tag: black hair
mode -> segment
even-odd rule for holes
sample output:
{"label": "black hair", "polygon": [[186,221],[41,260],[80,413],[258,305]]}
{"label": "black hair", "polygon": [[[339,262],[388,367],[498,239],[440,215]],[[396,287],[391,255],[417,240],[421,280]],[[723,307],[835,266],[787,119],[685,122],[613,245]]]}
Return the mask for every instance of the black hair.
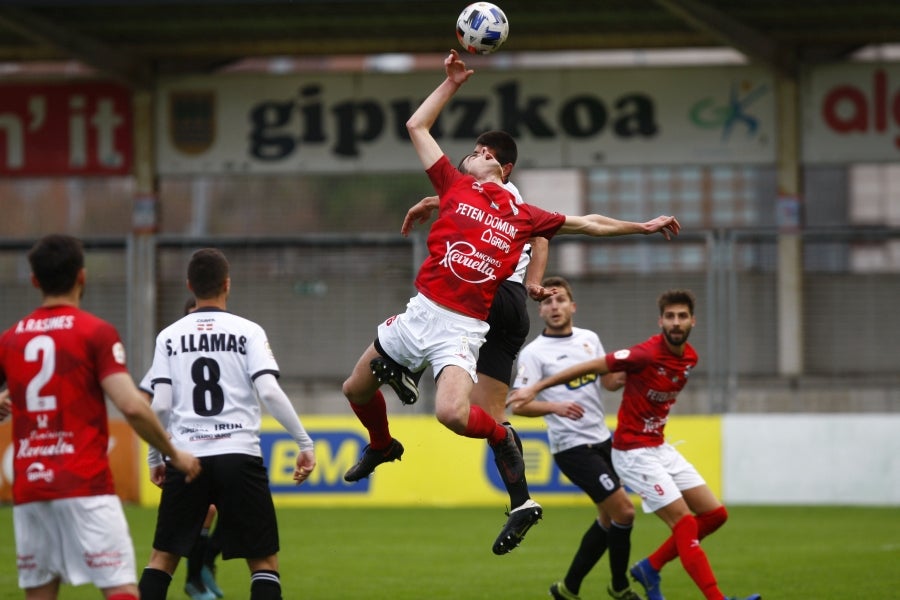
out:
{"label": "black hair", "polygon": [[187,276],[191,289],[197,299],[209,299],[220,295],[225,289],[226,281],[229,275],[229,264],[225,256],[220,250],[213,248],[204,248],[194,252],[189,263]]}
{"label": "black hair", "polygon": [[695,296],[690,290],[668,290],[659,296],[657,303],[661,316],[664,312],[666,307],[673,305],[680,304],[688,306],[689,312],[692,316],[694,314]]}
{"label": "black hair", "polygon": [[66,294],[74,288],[79,273],[84,267],[84,253],[82,244],[80,240],[72,236],[60,234],[53,234],[40,238],[28,253],[28,258],[33,274],[37,280],[43,295],[54,296]]}
{"label": "black hair", "polygon": [[482,133],[476,140],[476,145],[480,145],[488,147],[492,150],[494,157],[501,165],[511,164],[515,165],[518,156],[517,149],[517,145],[513,137],[505,131],[499,130],[493,130]]}

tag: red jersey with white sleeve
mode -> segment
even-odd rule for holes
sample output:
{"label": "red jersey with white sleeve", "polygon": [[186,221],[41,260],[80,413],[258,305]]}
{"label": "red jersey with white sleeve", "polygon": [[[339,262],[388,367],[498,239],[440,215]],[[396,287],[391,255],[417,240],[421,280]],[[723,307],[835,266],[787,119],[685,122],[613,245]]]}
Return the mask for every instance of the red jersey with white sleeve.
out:
{"label": "red jersey with white sleeve", "polygon": [[116,330],[111,324],[74,306],[60,305],[39,308],[7,330],[0,338],[0,379],[7,382],[12,403],[14,458],[13,500],[15,504],[115,493],[108,457],[108,418],[105,398],[100,383],[106,376],[127,371],[124,347]]}
{"label": "red jersey with white sleeve", "polygon": [[691,345],[685,342],[682,356],[675,355],[669,349],[661,332],[638,345],[607,354],[605,358],[610,371],[628,373],[618,414],[618,421],[613,437],[613,447],[618,450],[631,450],[637,448],[658,446],[664,444],[664,430],[671,406],[675,403],[677,395],[685,386],[692,371],[699,358]]}
{"label": "red jersey with white sleeve", "polygon": [[526,242],[535,235],[550,239],[565,222],[565,215],[549,212],[529,204],[517,204],[515,196],[501,185],[489,182],[480,184],[471,176],[460,173],[444,155],[426,171],[440,199],[438,217],[431,227],[427,240],[429,254],[420,268],[415,282],[417,290],[431,300],[445,307],[485,321],[498,286],[513,273]]}

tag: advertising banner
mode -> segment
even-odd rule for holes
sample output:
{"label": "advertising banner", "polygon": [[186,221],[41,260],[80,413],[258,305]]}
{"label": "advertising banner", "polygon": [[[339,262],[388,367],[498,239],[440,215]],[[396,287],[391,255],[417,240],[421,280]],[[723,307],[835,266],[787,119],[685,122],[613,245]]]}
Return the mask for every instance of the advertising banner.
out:
{"label": "advertising banner", "polygon": [[[486,71],[475,74],[448,103],[432,131],[453,162],[471,150],[476,137],[488,129],[503,129],[519,141],[519,165],[526,167],[583,167],[611,165],[774,163],[776,132],[773,78],[764,68],[736,67]],[[422,100],[442,81],[443,73],[380,73],[285,75],[229,75],[162,80],[157,93],[158,168],[162,174],[414,171],[422,168],[408,139],[405,123]]]}
{"label": "advertising banner", "polygon": [[[276,421],[266,418],[262,432],[262,450],[276,504],[280,506],[316,506],[320,507],[365,506],[371,507],[412,506],[454,507],[467,506],[504,506],[508,504],[508,496],[496,470],[492,453],[485,442],[457,436],[445,428],[432,416],[391,417],[392,434],[404,444],[405,452],[401,460],[381,465],[370,478],[353,483],[343,481],[343,473],[355,464],[368,440],[366,432],[353,416],[308,416],[302,420],[316,443],[317,468],[303,485],[297,487],[292,479],[297,447]],[[590,505],[589,498],[560,473],[552,458],[542,419],[514,418],[513,423],[523,441],[527,479],[533,497],[543,505]],[[671,419],[667,427],[669,438],[700,471],[717,495],[721,487],[720,416],[685,416]],[[145,460],[142,465],[142,504],[153,507],[158,503],[159,491],[150,481]],[[610,426],[615,427],[615,419],[610,419]]]}
{"label": "advertising banner", "polygon": [[133,160],[133,136],[131,92],[124,86],[108,82],[61,82],[57,83],[0,83],[0,176],[65,176],[88,175],[93,176],[130,174]]}
{"label": "advertising banner", "polygon": [[868,63],[843,63],[813,68],[810,72],[803,96],[803,112],[805,119],[803,142],[803,160],[807,163],[839,163],[897,161],[900,157],[900,64]]}

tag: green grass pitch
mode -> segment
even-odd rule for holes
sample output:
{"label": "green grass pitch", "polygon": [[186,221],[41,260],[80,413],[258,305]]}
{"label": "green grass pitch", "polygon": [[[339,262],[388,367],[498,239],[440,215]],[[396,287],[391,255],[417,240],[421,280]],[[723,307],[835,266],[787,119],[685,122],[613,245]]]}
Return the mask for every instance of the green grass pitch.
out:
{"label": "green grass pitch", "polygon": [[[580,508],[546,507],[544,519],[530,531],[524,544],[506,556],[493,556],[490,548],[505,519],[502,508],[278,509],[281,534],[280,568],[285,599],[359,600],[448,599],[461,600],[546,598],[549,584],[563,576],[582,534],[594,517],[592,506]],[[900,508],[824,507],[729,507],[730,521],[703,543],[724,594],[741,596],[760,592],[765,600],[887,598],[900,596]],[[11,506],[0,506],[0,599],[24,597],[16,582]],[[632,560],[646,556],[668,533],[658,518],[638,512],[632,540]],[[155,510],[127,507],[140,570],[147,562],[155,519]],[[249,597],[249,576],[244,561],[219,561],[219,580],[228,600]],[[663,593],[672,600],[701,598],[677,561],[663,570]],[[608,564],[605,555],[585,581],[580,594],[584,598],[607,598]],[[62,586],[61,600],[96,599],[100,597],[92,586]],[[183,592],[184,565],[182,561],[171,588],[169,598],[188,598]]]}

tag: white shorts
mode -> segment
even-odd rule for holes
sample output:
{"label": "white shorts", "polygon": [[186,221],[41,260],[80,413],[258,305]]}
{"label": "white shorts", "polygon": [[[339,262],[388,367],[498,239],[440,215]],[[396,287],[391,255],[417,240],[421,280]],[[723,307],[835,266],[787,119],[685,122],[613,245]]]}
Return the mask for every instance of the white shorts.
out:
{"label": "white shorts", "polygon": [[393,360],[415,372],[420,371],[430,364],[436,377],[445,366],[454,365],[465,369],[476,382],[476,367],[479,349],[484,342],[489,325],[484,321],[448,310],[419,294],[409,300],[404,313],[389,318],[378,326],[378,339],[383,349]]}
{"label": "white shorts", "polygon": [[706,483],[693,465],[689,462],[670,444],[666,443],[659,446],[628,450],[612,450],[612,458],[613,466],[623,483],[642,498],[642,506],[645,513],[653,513],[682,497],[681,490],[691,489]]}
{"label": "white shorts", "polygon": [[13,515],[17,557],[18,583],[20,588],[39,587],[59,577],[63,583],[74,585],[92,583],[100,589],[137,583],[134,548],[120,500],[116,494],[63,499],[44,502],[34,502],[14,506]]}

